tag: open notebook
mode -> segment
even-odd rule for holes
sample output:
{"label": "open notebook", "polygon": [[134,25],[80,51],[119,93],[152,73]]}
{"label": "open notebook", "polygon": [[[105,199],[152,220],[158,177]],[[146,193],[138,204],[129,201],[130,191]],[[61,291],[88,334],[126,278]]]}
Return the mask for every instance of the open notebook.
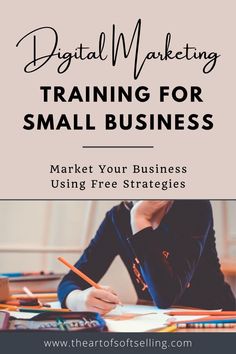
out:
{"label": "open notebook", "polygon": [[[166,310],[157,309],[157,308],[153,306],[135,305],[125,305],[121,306],[117,306],[117,308],[105,316],[105,320],[107,324],[109,330],[113,332],[140,332],[157,331],[166,327],[169,325],[173,318],[167,314],[166,315]],[[193,320],[203,318],[204,316],[195,315],[193,316],[175,316],[175,321],[184,318],[184,320]]]}

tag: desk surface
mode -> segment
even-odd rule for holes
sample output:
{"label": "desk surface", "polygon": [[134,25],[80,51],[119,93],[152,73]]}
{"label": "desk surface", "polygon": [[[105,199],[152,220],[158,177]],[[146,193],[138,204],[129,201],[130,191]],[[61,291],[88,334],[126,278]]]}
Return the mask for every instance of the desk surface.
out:
{"label": "desk surface", "polygon": [[[125,305],[121,307],[119,306],[114,310],[105,316],[106,321],[109,329],[114,332],[146,332],[144,331],[156,332],[157,324],[159,325],[158,328],[166,325],[166,320],[171,317],[166,314],[169,310],[164,310],[158,309],[154,306],[136,305]],[[236,332],[236,323],[234,328],[192,328],[188,329],[182,328],[177,329],[176,332],[181,333],[193,333],[206,332],[210,333],[215,332]],[[33,313],[13,312],[13,316],[20,318],[30,318],[36,315]],[[52,307],[59,308],[59,303],[57,302],[51,303]],[[197,318],[201,318],[198,316],[191,316],[190,321],[193,317]],[[176,309],[181,312],[187,309]],[[175,316],[176,319],[179,319],[179,316]]]}

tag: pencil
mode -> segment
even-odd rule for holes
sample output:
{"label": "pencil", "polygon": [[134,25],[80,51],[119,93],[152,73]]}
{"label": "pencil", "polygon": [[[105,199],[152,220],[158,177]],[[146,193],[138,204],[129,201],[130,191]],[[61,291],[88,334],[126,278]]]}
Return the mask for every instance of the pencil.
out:
{"label": "pencil", "polygon": [[195,316],[202,315],[219,316],[235,316],[236,318],[236,311],[215,311],[199,310],[191,311],[185,310],[187,311],[168,311],[164,313],[166,314],[176,316],[192,316],[197,315]]}
{"label": "pencil", "polygon": [[[76,274],[79,276],[89,284],[93,287],[97,289],[102,289],[104,288],[90,278],[85,274],[81,271],[72,265],[62,257],[58,257],[58,260],[68,267],[70,269]],[[117,304],[122,306],[124,305],[120,302]]]}
{"label": "pencil", "polygon": [[17,311],[18,307],[16,306],[4,304],[0,304],[0,310],[3,309],[11,311]]}
{"label": "pencil", "polygon": [[164,332],[162,333],[167,332],[172,332],[176,331],[177,327],[174,323],[173,325],[171,325],[159,330],[158,332]]}
{"label": "pencil", "polygon": [[18,311],[21,312],[39,313],[50,312],[72,312],[68,309],[54,308],[45,308],[37,309],[31,308],[33,309],[25,308],[19,308]]}
{"label": "pencil", "polygon": [[[57,294],[55,293],[34,293],[34,297],[36,297],[42,299],[46,299],[57,300]],[[19,298],[21,299],[28,298],[28,295],[24,294],[19,294],[15,295],[11,295],[10,298],[10,299],[14,300],[15,299],[19,299]]]}
{"label": "pencil", "polygon": [[102,289],[102,287],[98,284],[95,282],[81,271],[72,265],[68,262],[62,257],[58,257],[58,260],[68,267],[70,269],[76,274],[79,276],[89,284],[95,288],[98,289]]}
{"label": "pencil", "polygon": [[17,306],[4,304],[0,304],[0,309],[5,309],[11,311],[19,311],[19,309],[29,309],[36,310],[36,309],[38,310],[42,308],[41,306],[21,306],[23,307]]}
{"label": "pencil", "polygon": [[221,315],[217,316],[201,316],[199,319],[199,316],[195,316],[198,318],[186,320],[186,317],[188,317],[188,316],[184,316],[184,320],[180,318],[182,318],[182,316],[171,317],[170,320],[170,321],[175,323],[182,322],[182,323],[187,322],[197,322],[213,321],[218,321],[236,319],[236,316],[224,316]]}

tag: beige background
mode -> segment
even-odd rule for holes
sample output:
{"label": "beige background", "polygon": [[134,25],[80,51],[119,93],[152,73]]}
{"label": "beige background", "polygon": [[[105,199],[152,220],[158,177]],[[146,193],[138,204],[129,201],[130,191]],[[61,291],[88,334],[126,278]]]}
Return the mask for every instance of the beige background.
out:
{"label": "beige background", "polygon": [[[0,137],[1,161],[1,175],[0,192],[1,198],[119,198],[236,198],[235,180],[236,170],[234,159],[236,122],[235,117],[234,57],[235,1],[217,2],[213,1],[123,1],[46,1],[34,2],[25,0],[18,2],[10,0],[4,3],[4,11],[1,11],[1,121]],[[129,39],[138,18],[142,18],[142,53],[163,48],[166,32],[172,32],[172,45],[174,49],[182,48],[187,42],[200,50],[217,51],[221,56],[214,70],[208,75],[202,74],[202,62],[175,61],[164,63],[157,61],[148,63],[139,79],[135,82],[132,77],[132,60],[122,61],[116,68],[112,68],[110,62],[75,62],[64,75],[58,75],[53,61],[34,74],[24,74],[23,68],[32,50],[31,41],[25,41],[19,49],[14,46],[20,38],[28,32],[40,26],[53,26],[59,33],[60,47],[69,50],[74,48],[81,42],[95,47],[100,31],[106,31],[109,40],[113,22]],[[134,163],[169,165],[187,165],[189,172],[187,176],[183,176],[187,182],[187,188],[166,191],[156,190],[87,190],[83,192],[72,189],[50,189],[49,165],[55,163],[66,165],[75,163],[82,164],[108,163],[126,165]],[[214,129],[210,131],[122,131],[118,130],[106,132],[103,127],[103,117],[106,112],[127,113],[195,113],[202,114],[211,112],[214,116]],[[148,86],[153,95],[152,99],[146,103],[82,103],[59,103],[45,104],[40,101],[39,85],[61,85],[69,89],[76,84],[82,87],[86,85],[121,85]],[[27,131],[22,129],[24,114],[29,113],[69,113],[91,113],[97,123],[97,131]],[[160,85],[182,85],[187,87],[197,85],[202,87],[204,103],[195,104],[170,102],[162,105],[153,96]],[[152,150],[83,150],[81,146],[91,144],[150,144],[156,147]],[[139,175],[140,180],[148,177]]]}

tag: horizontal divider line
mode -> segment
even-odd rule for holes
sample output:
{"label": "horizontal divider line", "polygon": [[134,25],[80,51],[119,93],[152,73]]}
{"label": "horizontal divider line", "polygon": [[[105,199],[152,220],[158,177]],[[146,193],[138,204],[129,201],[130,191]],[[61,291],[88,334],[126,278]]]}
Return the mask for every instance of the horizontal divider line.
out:
{"label": "horizontal divider line", "polygon": [[109,148],[107,149],[112,148],[119,148],[117,149],[122,148],[133,148],[131,149],[136,148],[136,149],[145,148],[154,148],[154,146],[148,146],[150,145],[146,146],[147,145],[141,146],[134,146],[116,145],[118,146],[110,145],[105,146],[99,145],[101,146],[97,145],[91,146],[93,145],[90,145],[86,146],[81,146],[84,148]]}

